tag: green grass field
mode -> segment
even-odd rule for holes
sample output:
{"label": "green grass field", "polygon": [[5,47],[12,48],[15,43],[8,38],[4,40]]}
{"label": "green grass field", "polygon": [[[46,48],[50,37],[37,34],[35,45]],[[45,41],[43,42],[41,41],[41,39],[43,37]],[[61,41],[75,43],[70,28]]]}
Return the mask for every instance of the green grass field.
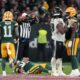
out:
{"label": "green grass field", "polygon": [[[69,63],[64,63],[63,66],[63,72],[67,74],[69,74],[70,73],[72,68],[71,69],[71,64]],[[8,62],[6,65],[6,70],[7,74],[13,74],[13,73],[12,69],[8,66]],[[0,75],[2,73],[1,64],[0,65]],[[80,62],[78,67],[79,67],[80,70]]]}

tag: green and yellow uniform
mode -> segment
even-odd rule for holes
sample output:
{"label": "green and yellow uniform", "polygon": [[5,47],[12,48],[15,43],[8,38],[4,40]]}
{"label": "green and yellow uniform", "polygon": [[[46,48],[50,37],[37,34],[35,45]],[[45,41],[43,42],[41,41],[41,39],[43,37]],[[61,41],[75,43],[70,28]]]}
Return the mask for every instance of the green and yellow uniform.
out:
{"label": "green and yellow uniform", "polygon": [[[75,57],[76,55],[79,42],[79,30],[78,26],[73,27],[75,28],[70,28],[72,27],[68,28],[68,29],[66,33],[66,44],[67,52],[68,56],[74,55]],[[77,22],[73,22],[76,23],[77,26]]]}
{"label": "green and yellow uniform", "polygon": [[15,68],[15,72],[20,73],[21,73],[21,67],[26,73],[31,74],[41,74],[41,72],[43,72],[48,73],[49,69],[48,70],[49,66],[47,69],[47,64],[43,63],[45,64],[34,64],[33,62],[29,61],[29,62],[25,64],[24,62],[20,62]]}
{"label": "green and yellow uniform", "polygon": [[[78,46],[79,42],[79,38],[75,38],[72,42],[72,40],[67,40],[66,42],[67,54],[69,56],[73,55],[76,56]],[[69,46],[69,44],[73,44],[75,46]],[[72,53],[72,51],[73,51],[73,52]]]}
{"label": "green and yellow uniform", "polygon": [[15,52],[14,41],[15,31],[15,27],[19,26],[17,25],[19,24],[15,21],[1,21],[0,23],[1,37],[1,50],[2,58],[6,58],[8,54],[9,56],[9,57],[13,59],[14,57],[15,59]]}

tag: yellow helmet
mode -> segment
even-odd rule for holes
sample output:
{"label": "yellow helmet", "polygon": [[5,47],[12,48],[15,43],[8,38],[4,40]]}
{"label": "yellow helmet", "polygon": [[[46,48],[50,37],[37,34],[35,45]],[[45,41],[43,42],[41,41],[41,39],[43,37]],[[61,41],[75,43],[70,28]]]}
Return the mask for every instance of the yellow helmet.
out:
{"label": "yellow helmet", "polygon": [[3,15],[3,20],[6,21],[4,20],[8,20],[12,21],[13,20],[13,16],[12,12],[8,11],[6,11]]}
{"label": "yellow helmet", "polygon": [[67,14],[68,12],[70,17],[74,17],[77,13],[76,9],[72,7],[68,7],[65,12],[66,12]]}

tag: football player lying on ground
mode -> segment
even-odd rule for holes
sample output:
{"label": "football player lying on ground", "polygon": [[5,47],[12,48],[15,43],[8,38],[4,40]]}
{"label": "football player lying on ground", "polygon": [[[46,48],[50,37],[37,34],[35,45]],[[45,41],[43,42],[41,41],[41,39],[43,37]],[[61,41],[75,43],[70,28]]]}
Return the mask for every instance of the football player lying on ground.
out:
{"label": "football player lying on ground", "polygon": [[52,72],[50,71],[51,67],[50,66],[44,63],[36,64],[35,64],[28,59],[30,58],[23,58],[23,61],[17,61],[15,66],[14,69],[15,73],[19,73],[28,74],[41,74],[42,72],[50,74]]}

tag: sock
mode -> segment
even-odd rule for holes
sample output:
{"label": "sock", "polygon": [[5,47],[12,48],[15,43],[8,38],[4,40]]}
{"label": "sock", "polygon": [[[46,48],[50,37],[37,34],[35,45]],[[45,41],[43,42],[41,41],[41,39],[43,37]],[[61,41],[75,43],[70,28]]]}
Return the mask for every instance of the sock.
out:
{"label": "sock", "polygon": [[54,73],[56,73],[56,60],[53,56],[51,60],[51,66],[53,74]]}
{"label": "sock", "polygon": [[78,68],[78,64],[76,56],[71,56],[71,57],[72,69],[73,70]]}
{"label": "sock", "polygon": [[56,62],[58,73],[62,72],[62,59],[60,58],[59,57],[56,61]]}
{"label": "sock", "polygon": [[2,70],[5,71],[6,62],[6,58],[3,58],[2,61]]}
{"label": "sock", "polygon": [[80,48],[78,48],[77,51],[77,57],[79,63],[80,61]]}

